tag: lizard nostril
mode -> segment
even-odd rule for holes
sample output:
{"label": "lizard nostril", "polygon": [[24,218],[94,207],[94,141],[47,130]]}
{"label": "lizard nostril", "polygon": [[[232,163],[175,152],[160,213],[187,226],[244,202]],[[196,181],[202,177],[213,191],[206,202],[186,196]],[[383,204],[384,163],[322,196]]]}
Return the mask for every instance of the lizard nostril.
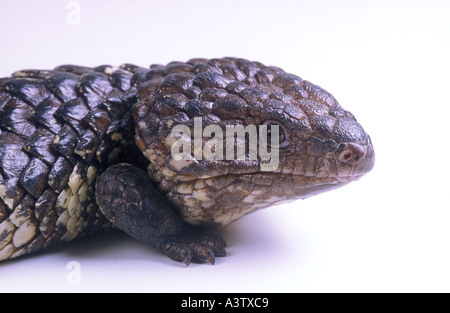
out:
{"label": "lizard nostril", "polygon": [[347,152],[343,155],[342,159],[346,161],[350,160],[352,154],[351,152]]}
{"label": "lizard nostril", "polygon": [[364,154],[365,153],[364,148],[357,144],[351,143],[344,143],[346,144],[341,144],[338,150],[340,153],[338,157],[339,160],[345,163],[353,165],[357,163],[363,158]]}

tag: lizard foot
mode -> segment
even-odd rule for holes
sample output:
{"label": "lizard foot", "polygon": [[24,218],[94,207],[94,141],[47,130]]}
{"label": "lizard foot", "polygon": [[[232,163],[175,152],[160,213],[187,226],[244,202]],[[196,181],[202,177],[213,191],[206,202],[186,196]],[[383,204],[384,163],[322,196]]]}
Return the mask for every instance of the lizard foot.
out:
{"label": "lizard foot", "polygon": [[185,263],[186,267],[190,265],[191,261],[196,262],[208,262],[213,265],[215,264],[215,257],[222,257],[226,256],[226,243],[219,235],[210,233],[204,233],[190,230],[178,235],[166,238],[159,248],[168,256],[174,260]]}

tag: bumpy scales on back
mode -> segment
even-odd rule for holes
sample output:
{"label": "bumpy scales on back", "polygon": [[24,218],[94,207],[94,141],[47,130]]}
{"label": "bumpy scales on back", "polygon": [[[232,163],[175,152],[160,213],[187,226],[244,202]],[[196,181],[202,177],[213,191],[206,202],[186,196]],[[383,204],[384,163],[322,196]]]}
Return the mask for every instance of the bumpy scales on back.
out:
{"label": "bumpy scales on back", "polygon": [[[344,110],[332,95],[318,86],[275,67],[236,58],[194,59],[185,62],[172,62],[165,66],[153,64],[149,69],[127,64],[120,67],[102,66],[95,68],[66,65],[50,70],[23,70],[0,80],[0,260],[10,259],[94,232],[118,228],[160,250],[173,259],[184,263],[208,261],[213,264],[216,256],[226,256],[224,239],[198,226],[221,227],[256,210],[283,202],[301,199],[342,186],[361,177],[374,166],[374,151],[369,137],[350,112]],[[202,125],[216,125],[224,129],[229,125],[279,125],[279,166],[272,171],[262,170],[264,160],[247,158],[184,158],[180,160],[172,156],[171,149],[177,138],[171,133],[174,126],[185,125],[193,131],[196,117],[201,117]],[[209,138],[204,138],[201,145],[208,144]]]}

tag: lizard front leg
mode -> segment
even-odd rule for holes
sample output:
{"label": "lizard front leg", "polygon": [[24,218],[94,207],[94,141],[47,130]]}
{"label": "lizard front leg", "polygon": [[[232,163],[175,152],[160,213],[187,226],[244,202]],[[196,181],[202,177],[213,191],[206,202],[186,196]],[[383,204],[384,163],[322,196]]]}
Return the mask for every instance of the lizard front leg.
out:
{"label": "lizard front leg", "polygon": [[182,261],[188,266],[191,261],[215,263],[215,257],[226,256],[225,248],[226,243],[220,236],[195,229],[186,225],[178,215],[175,208],[159,191],[146,172],[129,164],[123,163],[111,166],[98,178],[96,188],[96,199],[101,211],[117,228],[121,229],[130,235],[157,248],[176,261]]}

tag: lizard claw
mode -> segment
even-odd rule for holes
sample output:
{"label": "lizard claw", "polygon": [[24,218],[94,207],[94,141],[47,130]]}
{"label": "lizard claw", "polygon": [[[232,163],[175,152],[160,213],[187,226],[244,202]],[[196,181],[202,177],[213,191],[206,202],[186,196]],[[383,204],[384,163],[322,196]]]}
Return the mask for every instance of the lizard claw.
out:
{"label": "lizard claw", "polygon": [[158,247],[168,256],[177,261],[184,262],[187,268],[192,261],[197,262],[207,262],[214,265],[217,257],[222,257],[227,255],[225,250],[226,242],[219,236],[214,234],[189,231],[179,235],[171,237],[165,239],[164,243]]}
{"label": "lizard claw", "polygon": [[188,267],[189,267],[190,264],[192,259],[192,254],[189,250],[188,254],[187,252],[184,259],[185,266]]}
{"label": "lizard claw", "polygon": [[215,257],[214,253],[210,250],[208,252],[208,259],[207,257],[208,262],[212,265],[215,265]]}

